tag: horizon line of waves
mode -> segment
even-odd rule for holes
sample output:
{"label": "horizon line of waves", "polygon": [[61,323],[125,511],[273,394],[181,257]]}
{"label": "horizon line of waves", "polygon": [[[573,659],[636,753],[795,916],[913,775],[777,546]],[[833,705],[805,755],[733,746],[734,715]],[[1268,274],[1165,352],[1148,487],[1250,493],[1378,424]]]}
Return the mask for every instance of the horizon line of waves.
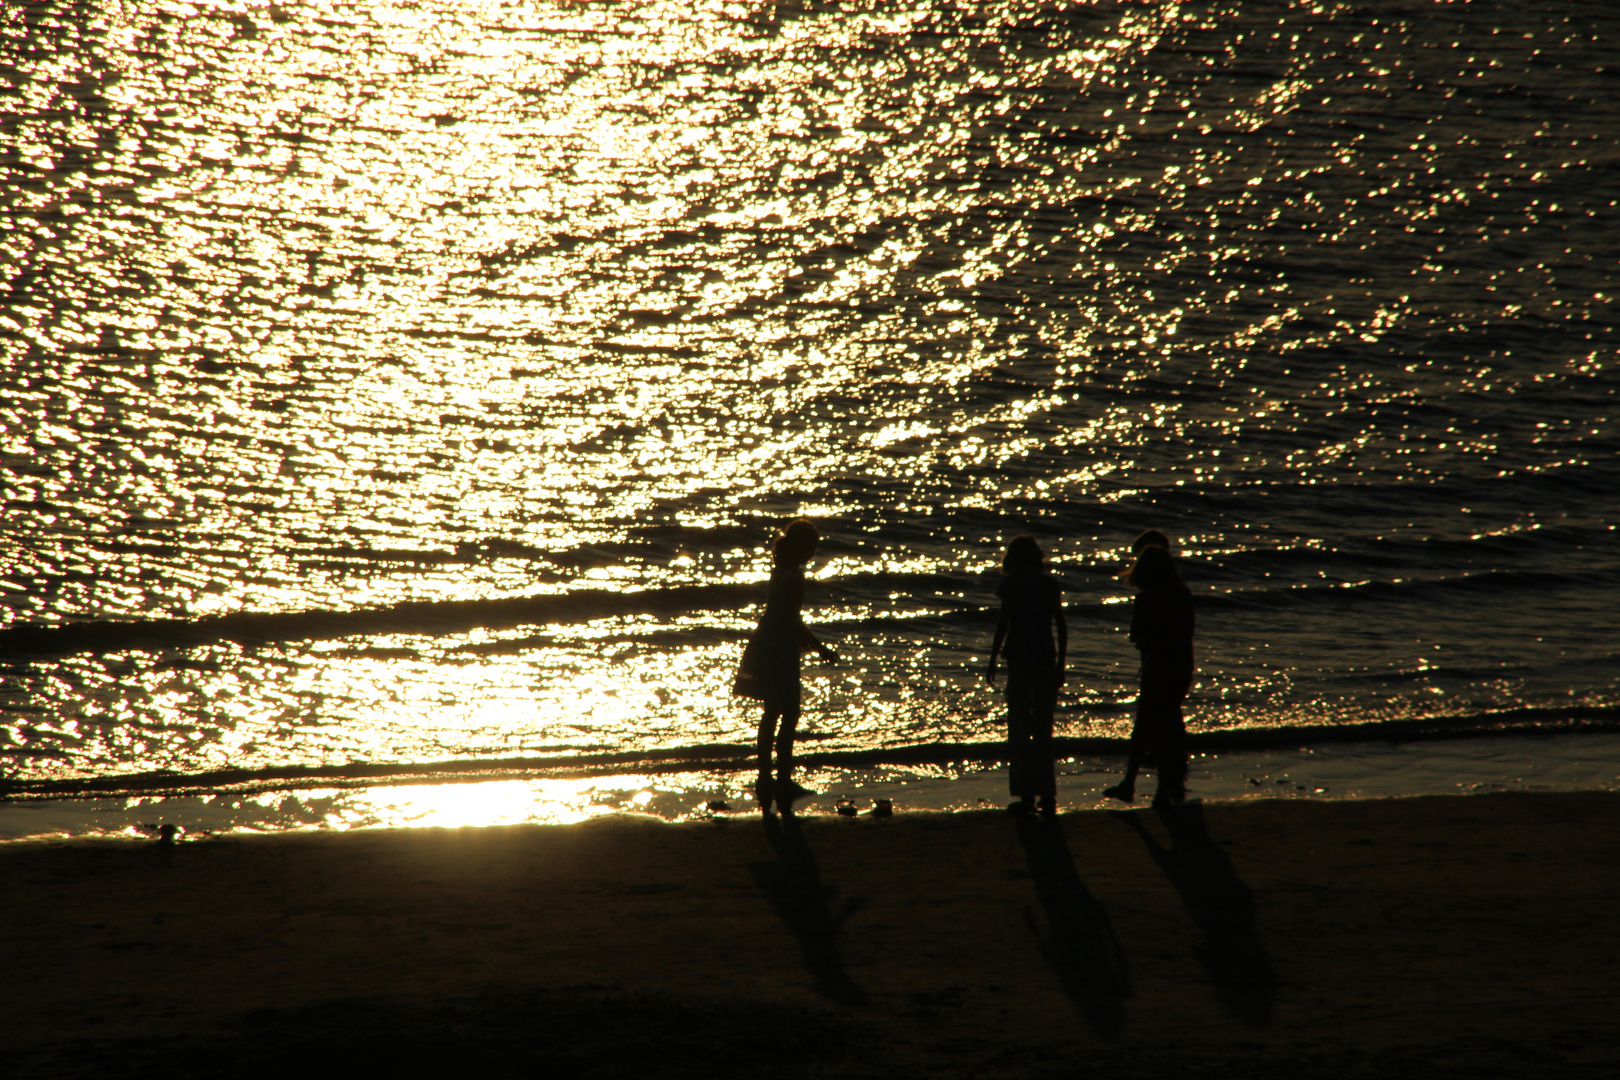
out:
{"label": "horizon line of waves", "polygon": [[441,636],[481,629],[508,629],[643,614],[667,614],[753,605],[760,597],[757,583],[713,583],[630,591],[596,589],[517,597],[448,601],[407,601],[382,607],[347,611],[242,612],[193,619],[93,620],[57,624],[25,623],[0,630],[0,655],[63,655],[86,652],[149,651],[186,648],[223,642],[253,645],[282,641],[325,640],[366,636],[411,635]]}
{"label": "horizon line of waves", "polygon": [[1195,555],[1183,557],[1202,581],[1255,579],[1263,567],[1356,567],[1369,570],[1411,566],[1433,566],[1448,558],[1477,560],[1484,554],[1503,556],[1533,556],[1540,548],[1567,560],[1569,550],[1584,547],[1596,548],[1613,540],[1612,530],[1606,526],[1540,522],[1524,527],[1502,529],[1465,536],[1402,536],[1346,537],[1333,546],[1300,543],[1288,546],[1255,547],[1224,552],[1216,558],[1200,559]]}
{"label": "horizon line of waves", "polygon": [[[1140,521],[1144,512],[1135,503],[1151,494],[1152,511],[1160,526],[1173,534],[1179,518],[1191,518],[1201,524],[1210,514],[1210,499],[1219,498],[1219,518],[1230,521],[1305,523],[1292,526],[1309,532],[1311,523],[1341,521],[1346,514],[1364,515],[1375,521],[1395,523],[1414,516],[1431,514],[1436,507],[1470,507],[1477,511],[1505,505],[1547,516],[1585,507],[1590,496],[1610,494],[1620,476],[1620,469],[1594,458],[1573,466],[1548,469],[1513,468],[1487,476],[1405,477],[1390,479],[1369,474],[1308,485],[1309,502],[1300,504],[1302,486],[1297,476],[1254,478],[1238,484],[1162,484],[1149,490],[1136,480],[1120,482],[1137,493],[1116,512],[1120,517]],[[1054,501],[1044,508],[1047,514],[1061,513],[1062,503]]]}
{"label": "horizon line of waves", "polygon": [[1550,590],[1593,586],[1593,574],[1540,570],[1493,570],[1439,577],[1335,582],[1331,581],[1286,584],[1279,587],[1229,591],[1222,593],[1198,592],[1194,596],[1198,607],[1206,609],[1250,611],[1325,603],[1336,603],[1348,599],[1390,601],[1404,603],[1474,594],[1500,595],[1505,592],[1532,589]]}
{"label": "horizon line of waves", "polygon": [[[758,765],[754,746],[718,743],[634,751],[494,759],[458,759],[421,763],[360,763],[217,770],[186,775],[167,770],[74,779],[0,780],[0,796],[11,801],[212,793],[246,794],[273,789],[525,779],[574,778],[632,773],[668,774],[702,769],[745,773]],[[1535,707],[1336,725],[1267,726],[1189,731],[1188,750],[1195,752],[1274,750],[1319,745],[1375,742],[1406,743],[1487,737],[1604,734],[1620,733],[1620,706]],[[1004,742],[914,743],[872,748],[809,750],[795,755],[799,768],[894,768],[974,765],[993,767],[1006,761]],[[1128,738],[1100,736],[1057,736],[1053,748],[1060,761],[1082,755],[1123,754],[1128,750]]]}
{"label": "horizon line of waves", "polygon": [[[57,623],[19,623],[0,630],[0,656],[59,656],[86,652],[157,651],[231,642],[245,645],[392,635],[442,636],[478,630],[507,630],[539,626],[577,624],[610,618],[643,615],[674,617],[696,612],[755,609],[765,598],[764,581],[685,584],[634,590],[578,589],[560,593],[470,600],[406,601],[381,607],[344,611],[240,612],[189,619],[179,617],[130,620],[88,620]],[[972,576],[878,571],[817,582],[820,587],[854,599],[863,591],[907,589],[920,597],[947,595]]]}
{"label": "horizon line of waves", "polygon": [[[129,651],[155,652],[229,642],[243,645],[401,635],[436,637],[476,631],[577,624],[629,616],[678,617],[700,612],[752,610],[764,600],[764,582],[716,582],[628,590],[580,589],[559,593],[471,600],[407,601],[381,607],[346,611],[238,612],[214,616],[15,624],[0,631],[0,655],[20,658]],[[1214,591],[1194,589],[1199,607],[1212,610],[1250,610],[1339,601],[1349,597],[1407,602],[1456,594],[1586,587],[1609,573],[1589,570],[1491,569],[1482,572],[1425,578],[1349,581],[1294,582],[1275,587]],[[983,573],[873,571],[817,581],[826,598],[857,608],[860,614],[823,616],[818,623],[893,627],[914,621],[993,621],[996,608]],[[1115,623],[1129,619],[1129,605],[1116,602],[1069,602],[1064,611],[1075,617]],[[1116,567],[1054,566],[1055,575],[1074,593],[1072,577],[1084,576],[1115,580]],[[902,596],[928,607],[880,614],[872,611],[874,600],[892,601]],[[708,628],[729,638],[737,635],[722,628]],[[983,592],[985,602],[967,599]],[[486,646],[500,652],[500,642]]]}
{"label": "horizon line of waves", "polygon": [[1365,684],[1380,686],[1402,683],[1431,683],[1439,681],[1478,681],[1529,677],[1550,669],[1565,670],[1591,668],[1604,671],[1620,668],[1620,656],[1610,654],[1578,658],[1563,657],[1552,663],[1506,663],[1496,666],[1438,663],[1333,673],[1330,680],[1354,685]]}

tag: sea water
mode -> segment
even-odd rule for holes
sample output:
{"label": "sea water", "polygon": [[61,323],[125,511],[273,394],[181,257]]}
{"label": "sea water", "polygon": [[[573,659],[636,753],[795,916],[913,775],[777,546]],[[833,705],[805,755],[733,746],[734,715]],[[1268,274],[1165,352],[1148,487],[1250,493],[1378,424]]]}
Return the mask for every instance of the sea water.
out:
{"label": "sea water", "polygon": [[0,621],[0,766],[11,798],[209,794],[413,779],[570,784],[619,771],[672,778],[685,807],[747,762],[757,717],[729,692],[742,641],[758,616],[774,530],[802,515],[822,530],[805,616],[842,658],[808,670],[802,748],[810,766],[918,782],[993,765],[999,697],[979,678],[995,619],[995,567],[1010,535],[1035,535],[1065,588],[1071,664],[1058,722],[1071,763],[1119,749],[1135,697],[1125,559],[1143,528],[1167,531],[1198,602],[1198,680],[1187,715],[1203,751],[1248,753],[1418,737],[1604,732],[1620,727],[1614,292],[1620,284],[1620,17],[1595,3],[500,3],[44,3],[0,13]]}

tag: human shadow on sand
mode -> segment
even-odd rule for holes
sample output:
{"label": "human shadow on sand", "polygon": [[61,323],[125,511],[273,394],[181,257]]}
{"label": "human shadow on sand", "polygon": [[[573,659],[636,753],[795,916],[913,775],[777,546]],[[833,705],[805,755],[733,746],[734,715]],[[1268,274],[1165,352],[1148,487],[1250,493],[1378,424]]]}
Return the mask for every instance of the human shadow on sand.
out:
{"label": "human shadow on sand", "polygon": [[[1111,1038],[1123,1028],[1123,999],[1130,991],[1122,952],[1102,904],[1092,896],[1077,872],[1061,822],[1053,819],[1026,816],[1017,822],[1017,831],[1050,932],[1040,946],[1058,975],[1064,992],[1073,1000],[1085,1019],[1098,1034]],[[1041,940],[1040,929],[1030,915],[1031,928]]]}
{"label": "human shadow on sand", "polygon": [[1210,836],[1199,804],[1191,803],[1156,810],[1171,841],[1167,848],[1151,833],[1138,812],[1118,811],[1112,813],[1136,831],[1153,857],[1179,893],[1190,916],[1203,934],[1204,942],[1195,952],[1199,961],[1209,973],[1223,1002],[1245,1021],[1260,1027],[1271,1021],[1276,981],[1270,958],[1258,939],[1255,924],[1255,907],[1251,889],[1238,878],[1226,853]]}
{"label": "human shadow on sand", "polygon": [[868,1000],[865,993],[848,974],[838,948],[838,934],[844,922],[864,904],[864,897],[851,897],[841,903],[835,913],[833,905],[838,889],[822,882],[816,860],[791,810],[778,815],[767,810],[763,816],[766,837],[777,856],[775,860],[753,863],[748,868],[757,885],[798,941],[818,993],[842,1005],[862,1005]]}

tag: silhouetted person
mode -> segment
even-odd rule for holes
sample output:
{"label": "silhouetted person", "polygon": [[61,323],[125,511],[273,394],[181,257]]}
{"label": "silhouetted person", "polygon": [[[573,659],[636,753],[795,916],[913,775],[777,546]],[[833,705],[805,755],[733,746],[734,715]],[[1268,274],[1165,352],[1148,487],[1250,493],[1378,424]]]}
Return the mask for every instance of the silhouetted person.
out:
{"label": "silhouetted person", "polygon": [[[800,712],[800,654],[804,647],[814,648],[828,661],[836,660],[836,652],[820,643],[803,623],[801,613],[805,585],[803,568],[813,555],[820,535],[811,522],[802,519],[792,522],[775,540],[772,550],[773,563],[765,610],[745,649],[734,685],[735,694],[760,700],[764,707],[758,735],[759,775],[755,789],[757,800],[768,809],[773,798],[782,809],[788,810],[794,800],[810,793],[792,780],[792,747]],[[775,781],[771,779],[773,741],[775,748]]]}
{"label": "silhouetted person", "polygon": [[[1126,780],[1120,784],[1105,790],[1105,795],[1131,802],[1134,798],[1134,781],[1145,756],[1145,748],[1133,732],[1127,763]],[[1171,541],[1165,533],[1157,529],[1146,529],[1131,543],[1132,564],[1146,547],[1159,547],[1170,553],[1172,549]]]}
{"label": "silhouetted person", "polygon": [[1107,796],[1126,802],[1133,801],[1136,776],[1146,754],[1151,752],[1159,776],[1154,805],[1175,805],[1185,800],[1186,754],[1182,703],[1191,686],[1194,668],[1193,648],[1194,616],[1191,594],[1180,578],[1167,547],[1149,542],[1141,546],[1127,580],[1139,592],[1133,603],[1130,638],[1141,655],[1140,688],[1125,775],[1121,783],[1105,790]]}
{"label": "silhouetted person", "polygon": [[1052,743],[1056,695],[1064,677],[1068,633],[1061,605],[1061,587],[1045,570],[1042,551],[1032,536],[1020,535],[1010,540],[1002,561],[1002,578],[996,594],[1003,601],[984,679],[993,684],[998,654],[1005,656],[1008,671],[1006,689],[1010,791],[1019,800],[1008,808],[1015,813],[1033,812],[1038,795],[1040,813],[1051,815],[1056,811],[1055,768]]}

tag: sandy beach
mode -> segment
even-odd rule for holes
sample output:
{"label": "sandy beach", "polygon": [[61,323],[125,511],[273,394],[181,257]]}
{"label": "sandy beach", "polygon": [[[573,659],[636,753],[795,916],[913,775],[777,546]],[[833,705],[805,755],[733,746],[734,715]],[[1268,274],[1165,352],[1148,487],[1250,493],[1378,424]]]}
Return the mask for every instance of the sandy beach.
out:
{"label": "sandy beach", "polygon": [[1391,800],[1193,804],[1180,813],[1080,811],[1046,824],[991,812],[870,817],[728,815],[709,823],[674,825],[619,816],[573,826],[391,831],[208,839],[173,846],[104,841],[11,844],[0,849],[3,1074],[17,1077],[379,1075],[424,1068],[461,1075],[936,1077],[1122,1076],[1613,1076],[1620,1063],[1614,977],[1620,958],[1615,864],[1620,860],[1620,794],[1514,794]]}

